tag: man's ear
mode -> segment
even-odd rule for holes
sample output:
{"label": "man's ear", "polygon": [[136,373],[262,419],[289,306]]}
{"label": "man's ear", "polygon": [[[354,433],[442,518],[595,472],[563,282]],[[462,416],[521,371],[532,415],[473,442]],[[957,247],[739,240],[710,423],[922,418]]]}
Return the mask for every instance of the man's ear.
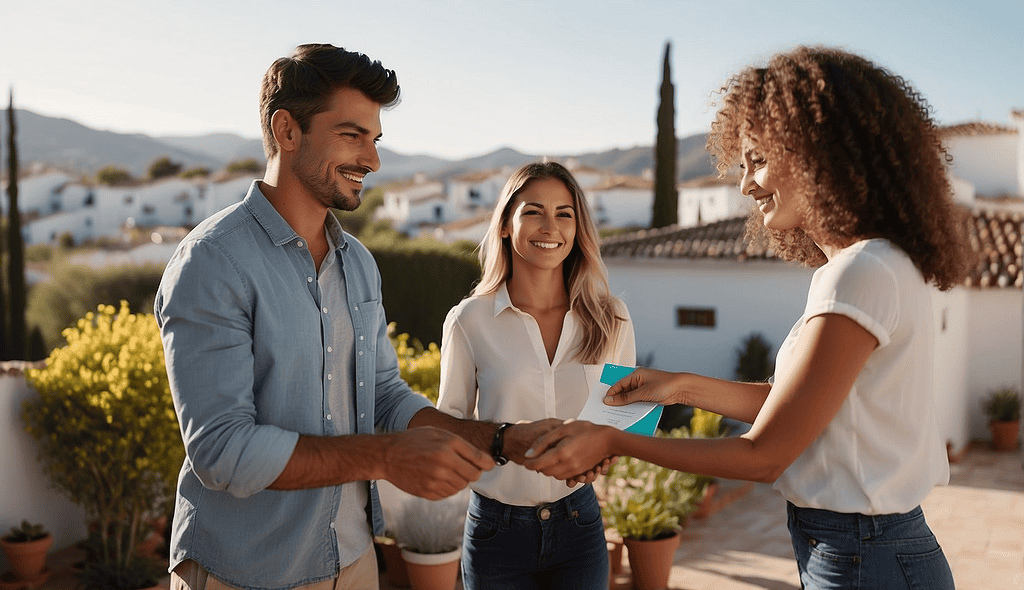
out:
{"label": "man's ear", "polygon": [[301,130],[297,122],[287,110],[283,109],[278,109],[273,114],[271,120],[271,127],[274,138],[282,152],[286,151],[288,152],[295,151],[299,146],[301,142]]}

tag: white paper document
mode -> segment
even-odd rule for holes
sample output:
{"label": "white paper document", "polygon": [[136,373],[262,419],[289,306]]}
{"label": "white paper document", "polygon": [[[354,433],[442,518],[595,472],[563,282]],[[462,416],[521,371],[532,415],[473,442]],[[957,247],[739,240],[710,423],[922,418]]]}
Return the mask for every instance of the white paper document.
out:
{"label": "white paper document", "polygon": [[661,415],[663,407],[653,402],[637,402],[624,406],[610,406],[602,403],[610,386],[630,373],[635,368],[606,364],[604,365],[586,365],[584,368],[590,389],[587,401],[577,419],[599,424],[612,426],[621,430],[647,435],[653,435]]}

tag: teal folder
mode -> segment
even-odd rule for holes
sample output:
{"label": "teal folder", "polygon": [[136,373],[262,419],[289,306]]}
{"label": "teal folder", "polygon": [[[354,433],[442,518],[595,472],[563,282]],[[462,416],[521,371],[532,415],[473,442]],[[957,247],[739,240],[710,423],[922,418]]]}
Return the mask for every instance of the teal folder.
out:
{"label": "teal folder", "polygon": [[[629,427],[624,431],[648,436],[652,436],[655,432],[663,411],[663,406],[659,405],[635,423]],[[611,386],[634,371],[636,367],[629,367],[610,364],[605,364],[600,378],[600,382]]]}

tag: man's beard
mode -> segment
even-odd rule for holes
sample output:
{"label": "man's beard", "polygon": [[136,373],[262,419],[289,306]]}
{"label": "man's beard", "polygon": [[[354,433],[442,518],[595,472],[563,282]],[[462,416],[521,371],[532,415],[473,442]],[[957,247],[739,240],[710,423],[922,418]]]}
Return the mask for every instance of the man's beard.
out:
{"label": "man's beard", "polygon": [[338,177],[343,172],[349,172],[356,175],[363,176],[371,171],[363,167],[345,167],[341,166],[326,170],[321,177],[317,172],[322,166],[310,163],[310,159],[301,148],[299,153],[292,163],[292,172],[300,182],[318,202],[325,206],[347,211],[354,211],[361,203],[360,189],[351,189],[348,194],[339,185],[340,181]]}

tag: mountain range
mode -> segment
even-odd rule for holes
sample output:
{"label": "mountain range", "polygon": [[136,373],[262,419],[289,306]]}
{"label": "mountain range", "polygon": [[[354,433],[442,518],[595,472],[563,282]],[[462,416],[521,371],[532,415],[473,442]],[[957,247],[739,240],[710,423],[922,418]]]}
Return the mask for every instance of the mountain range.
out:
{"label": "mountain range", "polygon": [[[65,118],[44,116],[25,109],[16,109],[16,134],[21,170],[48,166],[92,176],[105,166],[112,165],[127,170],[137,177],[145,178],[150,164],[158,158],[165,157],[182,164],[184,169],[204,167],[214,171],[221,170],[230,162],[250,158],[264,162],[262,141],[227,133],[215,133],[200,135],[151,136],[142,134],[127,134],[94,129]],[[381,170],[373,174],[376,183],[409,178],[418,173],[441,179],[468,172],[516,166],[539,158],[545,154],[525,154],[507,147],[479,156],[458,160],[452,160],[426,155],[405,155],[380,147]],[[654,167],[653,146],[636,147],[581,154],[546,155],[559,160],[573,158],[582,165],[626,175],[640,175]],[[680,182],[713,174],[714,167],[705,149],[706,135],[700,134],[680,139],[677,152],[677,174]],[[6,116],[1,118],[0,131],[6,148],[7,128]]]}

